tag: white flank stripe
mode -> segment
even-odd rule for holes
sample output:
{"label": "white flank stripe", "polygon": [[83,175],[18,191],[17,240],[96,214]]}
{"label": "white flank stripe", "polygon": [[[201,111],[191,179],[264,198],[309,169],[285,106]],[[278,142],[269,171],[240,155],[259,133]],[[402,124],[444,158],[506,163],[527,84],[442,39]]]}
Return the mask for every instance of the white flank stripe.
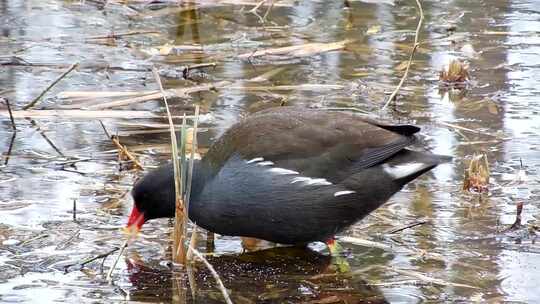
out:
{"label": "white flank stripe", "polygon": [[291,184],[293,184],[297,182],[302,182],[310,180],[312,178],[306,177],[295,177],[291,182]]}
{"label": "white flank stripe", "polygon": [[262,161],[265,159],[261,157],[256,157],[258,158],[254,158],[248,161],[245,162],[248,164],[256,162]]}
{"label": "white flank stripe", "polygon": [[274,164],[272,161],[264,161],[262,162],[258,162],[257,165],[262,166],[270,166]]}
{"label": "white flank stripe", "polygon": [[319,178],[301,177],[295,177],[291,182],[291,184],[293,184],[297,182],[303,182],[307,185],[331,185],[333,184],[323,178]]}
{"label": "white flank stripe", "polygon": [[391,166],[385,163],[382,167],[384,171],[395,179],[399,179],[413,174],[425,168],[425,164],[421,163],[406,163],[408,164],[404,164],[395,166]]}
{"label": "white flank stripe", "polygon": [[334,193],[335,198],[336,197],[338,196],[345,195],[355,193],[356,193],[356,191],[346,190],[344,191],[339,191]]}
{"label": "white flank stripe", "polygon": [[274,173],[280,175],[294,175],[299,174],[299,173],[295,171],[282,168],[273,168],[268,170],[269,172]]}

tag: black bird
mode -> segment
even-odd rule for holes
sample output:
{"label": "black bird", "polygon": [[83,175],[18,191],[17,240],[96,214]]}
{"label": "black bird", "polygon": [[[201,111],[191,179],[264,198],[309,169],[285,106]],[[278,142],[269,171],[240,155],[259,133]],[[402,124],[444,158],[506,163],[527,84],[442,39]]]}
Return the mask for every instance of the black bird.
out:
{"label": "black bird", "polygon": [[[447,157],[405,149],[414,142],[418,127],[410,125],[388,125],[347,113],[291,107],[279,107],[258,112],[240,121],[225,132],[210,148],[207,154],[199,161],[195,161],[188,217],[198,225],[210,231],[223,235],[251,237],[283,244],[303,244],[315,241],[325,241],[361,219],[380,206],[409,182],[443,162],[448,161]],[[136,183],[132,191],[134,206],[127,225],[139,229],[147,220],[165,217],[175,217],[175,190],[172,164],[168,164],[149,173]]]}

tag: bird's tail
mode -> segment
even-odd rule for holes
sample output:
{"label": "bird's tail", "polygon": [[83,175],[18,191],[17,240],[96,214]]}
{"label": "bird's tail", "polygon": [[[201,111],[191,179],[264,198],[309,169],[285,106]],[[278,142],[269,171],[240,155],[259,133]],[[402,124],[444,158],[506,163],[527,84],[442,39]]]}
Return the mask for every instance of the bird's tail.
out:
{"label": "bird's tail", "polygon": [[397,181],[403,184],[405,184],[411,181],[440,164],[452,161],[452,158],[448,156],[444,156],[425,152],[421,152],[404,149],[393,156],[391,159],[387,160],[383,166],[383,170]]}

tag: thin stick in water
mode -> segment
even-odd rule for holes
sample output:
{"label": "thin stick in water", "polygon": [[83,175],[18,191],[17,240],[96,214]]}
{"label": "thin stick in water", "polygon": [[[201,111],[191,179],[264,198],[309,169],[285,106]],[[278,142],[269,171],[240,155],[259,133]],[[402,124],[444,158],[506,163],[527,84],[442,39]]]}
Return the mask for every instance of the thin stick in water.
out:
{"label": "thin stick in water", "polygon": [[120,249],[118,248],[113,248],[113,249],[107,252],[103,253],[91,258],[86,259],[80,262],[73,264],[71,264],[64,266],[64,271],[67,273],[70,267],[77,266],[83,267],[87,264],[99,259],[103,258],[103,259],[107,257],[118,250]]}
{"label": "thin stick in water", "polygon": [[11,156],[12,151],[14,144],[15,139],[17,134],[17,132],[13,132],[12,136],[9,143],[8,150],[5,154],[5,156],[4,165],[8,166],[7,165]]}
{"label": "thin stick in water", "polygon": [[226,303],[230,304],[234,303],[231,300],[229,295],[219,275],[214,268],[202,254],[191,246],[190,245],[190,249],[205,265],[208,268],[215,280],[218,285],[218,287],[222,294],[224,298]]}
{"label": "thin stick in water", "polygon": [[77,212],[76,208],[76,204],[77,200],[75,199],[73,199],[73,220],[74,222],[78,221],[76,219],[76,212]]}
{"label": "thin stick in water", "polygon": [[428,221],[419,221],[412,223],[408,225],[403,226],[398,228],[393,229],[390,231],[386,233],[390,234],[394,234],[402,231],[408,229],[421,225],[428,223],[430,222]]}
{"label": "thin stick in water", "polygon": [[45,94],[61,80],[65,77],[78,66],[78,63],[74,63],[63,73],[54,81],[33,100],[28,104],[21,109],[25,110],[29,110],[28,109],[33,107]]}
{"label": "thin stick in water", "polygon": [[126,239],[122,246],[121,245],[120,251],[117,257],[113,263],[113,264],[109,270],[106,277],[106,280],[110,283],[112,282],[111,277],[111,276],[115,269],[118,262],[123,254],[123,253],[125,250],[126,247],[127,249],[129,239]]}
{"label": "thin stick in water", "polygon": [[423,11],[420,0],[416,0],[417,5],[420,17],[416,28],[414,44],[404,73],[398,85],[392,93],[383,107],[382,110],[385,110],[388,106],[394,99],[401,88],[404,82],[408,75],[409,70],[415,53],[419,45],[418,38],[419,40],[419,34],[424,17]]}
{"label": "thin stick in water", "polygon": [[3,100],[7,107],[9,114],[13,131],[17,131],[15,122],[11,108],[9,100],[6,98],[4,98],[0,97],[1,100]]}

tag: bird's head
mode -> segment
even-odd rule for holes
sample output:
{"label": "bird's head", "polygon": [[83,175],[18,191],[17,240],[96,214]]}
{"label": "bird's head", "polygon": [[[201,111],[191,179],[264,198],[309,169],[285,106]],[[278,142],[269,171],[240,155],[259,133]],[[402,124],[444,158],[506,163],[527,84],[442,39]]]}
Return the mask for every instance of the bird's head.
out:
{"label": "bird's head", "polygon": [[169,164],[153,170],[135,183],[131,193],[134,201],[133,208],[129,217],[127,225],[128,230],[138,232],[142,227],[144,223],[151,219],[160,218],[174,217],[175,211],[175,192],[173,166]]}

